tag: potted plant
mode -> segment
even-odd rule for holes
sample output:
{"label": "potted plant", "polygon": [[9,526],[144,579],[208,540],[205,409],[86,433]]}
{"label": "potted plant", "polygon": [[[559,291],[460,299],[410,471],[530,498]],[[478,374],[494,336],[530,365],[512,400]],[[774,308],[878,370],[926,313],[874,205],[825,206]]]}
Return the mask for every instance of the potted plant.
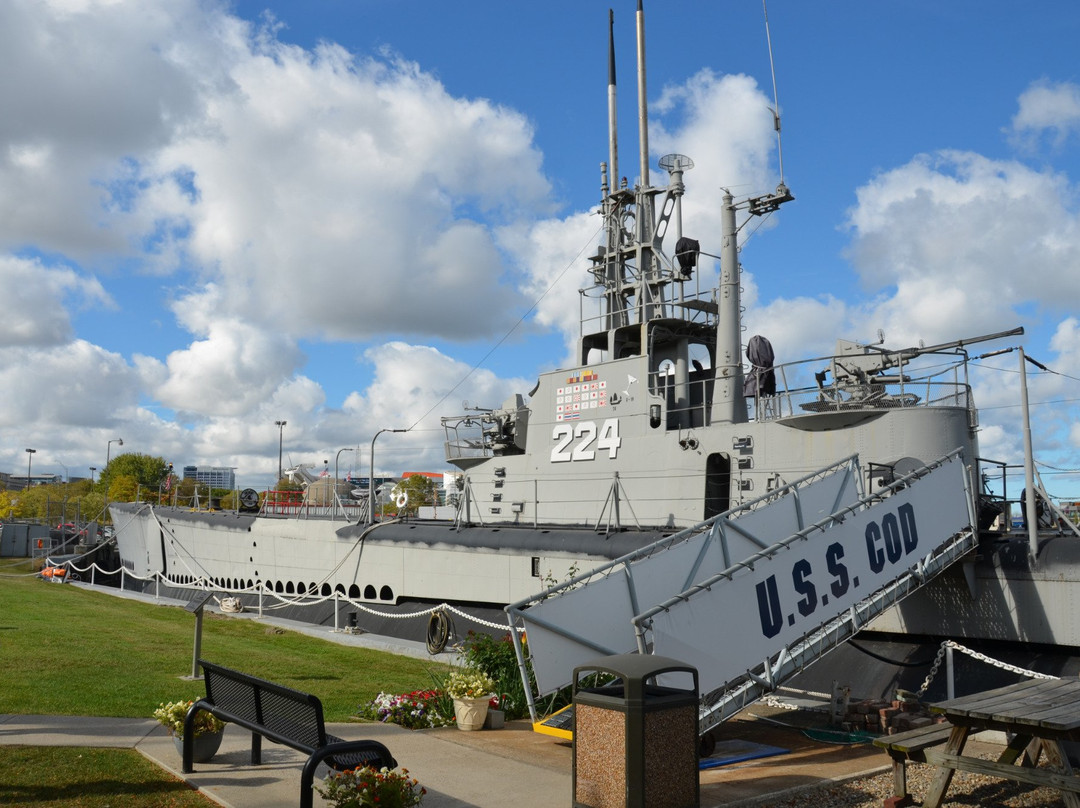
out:
{"label": "potted plant", "polygon": [[445,682],[445,691],[454,701],[456,723],[460,730],[477,730],[483,727],[491,698],[495,689],[495,683],[482,671],[472,666],[453,670]]}
{"label": "potted plant", "polygon": [[[196,716],[194,727],[194,762],[205,763],[211,759],[220,746],[225,723],[211,713],[201,710]],[[185,719],[188,711],[195,701],[182,701],[163,703],[152,714],[170,733],[179,754],[183,753],[183,738]]]}
{"label": "potted plant", "polygon": [[360,767],[355,769],[332,775],[326,779],[323,786],[315,785],[315,790],[334,808],[410,808],[420,805],[426,792],[415,778],[409,778],[407,769],[391,770],[384,768]]}

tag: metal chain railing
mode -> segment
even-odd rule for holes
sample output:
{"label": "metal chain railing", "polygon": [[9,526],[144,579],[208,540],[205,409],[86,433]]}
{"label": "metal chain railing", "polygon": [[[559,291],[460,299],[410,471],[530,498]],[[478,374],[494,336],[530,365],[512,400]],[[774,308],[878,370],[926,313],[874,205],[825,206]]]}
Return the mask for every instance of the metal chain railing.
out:
{"label": "metal chain railing", "polygon": [[[356,609],[380,618],[397,619],[412,619],[428,616],[437,611],[447,611],[483,627],[500,630],[510,630],[509,624],[490,621],[464,611],[455,606],[445,602],[429,608],[407,613],[391,613],[371,608],[365,604],[337,594],[337,599]],[[282,597],[277,593],[264,590],[263,594],[268,595],[278,602],[265,608],[276,609],[292,606],[308,607],[318,605],[335,598],[334,594],[319,597],[305,596],[290,598]],[[143,581],[159,580],[163,585],[178,588],[197,590],[212,584],[209,580],[197,581],[193,584],[181,584],[158,572],[143,577],[125,569],[124,576]],[[94,570],[102,574],[117,574],[120,570],[106,571],[94,561],[85,567],[80,567],[70,561],[65,564],[75,573],[84,575]],[[223,612],[236,612],[237,598],[227,596],[218,600]],[[256,594],[259,590],[259,586],[234,590],[238,593]],[[515,627],[516,632],[525,630]],[[70,580],[78,580],[75,575]]]}
{"label": "metal chain railing", "polygon": [[934,661],[928,674],[916,695],[921,699],[939,670],[942,662],[945,658],[949,649],[961,652],[977,660],[998,668],[1004,670],[1031,678],[1044,679],[1058,679],[1059,677],[1030,670],[998,660],[959,644],[951,640],[947,640],[942,642]]}

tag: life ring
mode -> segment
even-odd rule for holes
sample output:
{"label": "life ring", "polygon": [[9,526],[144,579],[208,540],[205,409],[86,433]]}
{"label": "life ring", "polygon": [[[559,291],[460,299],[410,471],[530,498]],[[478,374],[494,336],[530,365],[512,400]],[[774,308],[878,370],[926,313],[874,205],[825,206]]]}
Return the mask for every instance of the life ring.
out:
{"label": "life ring", "polygon": [[37,548],[39,549],[43,549],[43,540],[38,538],[37,543]]}
{"label": "life ring", "polygon": [[399,489],[396,494],[395,503],[399,509],[405,508],[408,503],[408,492],[404,489]]}

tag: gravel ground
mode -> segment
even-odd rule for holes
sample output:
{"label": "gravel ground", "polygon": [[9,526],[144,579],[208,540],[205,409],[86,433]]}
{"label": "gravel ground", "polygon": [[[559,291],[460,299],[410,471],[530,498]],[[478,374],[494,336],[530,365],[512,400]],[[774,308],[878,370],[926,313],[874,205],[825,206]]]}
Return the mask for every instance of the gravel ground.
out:
{"label": "gravel ground", "polygon": [[[955,808],[959,806],[999,806],[1003,808],[1063,808],[1064,802],[1057,790],[965,772],[956,771],[952,780],[942,808]],[[883,800],[892,795],[892,771],[872,777],[855,779],[844,783],[817,788],[786,798],[782,797],[768,804],[774,808],[791,808],[809,806],[816,808],[857,808],[883,805]],[[909,763],[907,769],[908,792],[920,803],[930,786],[937,769],[929,765]],[[992,761],[993,755],[984,754],[978,756]]]}

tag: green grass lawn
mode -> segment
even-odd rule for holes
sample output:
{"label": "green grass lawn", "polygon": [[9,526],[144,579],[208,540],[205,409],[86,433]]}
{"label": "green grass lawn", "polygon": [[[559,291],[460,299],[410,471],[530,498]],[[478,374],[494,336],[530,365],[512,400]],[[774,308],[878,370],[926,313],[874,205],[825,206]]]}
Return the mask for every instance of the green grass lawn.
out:
{"label": "green grass lawn", "polygon": [[[134,717],[149,717],[160,702],[203,696],[203,683],[180,680],[191,673],[195,617],[182,608],[149,604],[67,584],[55,584],[24,574],[29,567],[6,561],[0,568],[0,713]],[[207,613],[204,619],[201,655],[209,660],[316,695],[322,700],[327,721],[344,721],[356,715],[358,705],[369,701],[381,691],[403,693],[431,686],[432,672],[445,670],[441,663],[348,646],[270,627],[261,621]]]}
{"label": "green grass lawn", "polygon": [[[195,617],[180,607],[153,605],[71,585],[51,584],[29,574],[29,564],[0,559],[0,713],[150,718],[159,703],[203,696],[203,683],[180,679],[191,673]],[[404,693],[427,688],[446,667],[436,662],[342,645],[274,628],[260,621],[206,613],[203,624],[202,657],[319,696],[328,721],[346,721],[381,691]],[[217,805],[132,750],[0,746],[0,804],[37,808],[207,808]]]}
{"label": "green grass lawn", "polygon": [[166,773],[134,750],[45,747],[0,747],[0,804],[34,808],[215,808],[217,804],[194,790],[181,780]]}

